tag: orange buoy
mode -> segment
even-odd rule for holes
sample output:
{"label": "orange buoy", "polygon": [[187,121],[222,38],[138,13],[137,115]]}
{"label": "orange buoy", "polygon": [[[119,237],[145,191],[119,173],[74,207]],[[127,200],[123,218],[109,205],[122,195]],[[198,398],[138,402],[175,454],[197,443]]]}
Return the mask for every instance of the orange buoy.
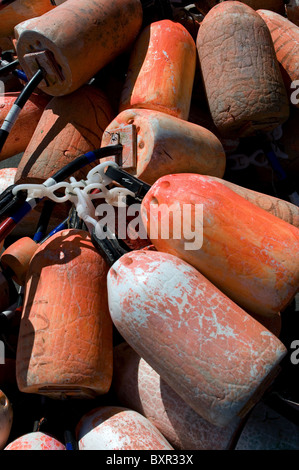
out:
{"label": "orange buoy", "polygon": [[202,22],[198,33],[196,42],[202,74],[209,106],[214,123],[223,137],[246,137],[254,134],[258,131],[265,132],[271,131],[286,120],[289,114],[289,106],[288,99],[269,31],[261,16],[250,7],[238,1],[224,1],[211,9]]}
{"label": "orange buoy", "polygon": [[106,286],[107,265],[95,249],[87,232],[79,230],[69,229],[53,235],[38,248],[31,260],[27,277],[24,302],[18,342],[16,372],[18,386],[21,392],[43,394],[57,399],[69,396],[84,398],[91,398],[109,391],[112,375],[112,324],[108,308]]}
{"label": "orange buoy", "polygon": [[14,31],[14,27],[19,23],[24,21],[28,19],[40,16],[54,8],[51,0],[15,0],[0,10],[0,37],[9,37],[13,36]]}
{"label": "orange buoy", "polygon": [[98,71],[131,46],[141,28],[143,15],[142,6],[140,0],[117,0],[113,2],[102,0],[95,2],[91,0],[68,0],[40,17],[21,23],[15,27],[16,47],[17,55],[21,65],[28,78],[32,77],[38,69],[38,62],[46,72],[45,80],[40,83],[39,88],[50,95],[59,96],[73,92],[91,79]]}
{"label": "orange buoy", "polygon": [[65,446],[59,441],[54,437],[48,434],[38,431],[36,432],[28,433],[16,439],[8,444],[3,450],[38,450],[38,451],[45,450],[66,450]]}
{"label": "orange buoy", "polygon": [[289,0],[285,5],[286,14],[288,19],[289,20],[296,25],[299,26],[299,1],[297,0]]}
{"label": "orange buoy", "polygon": [[[85,85],[75,92],[64,97],[58,97],[52,98],[42,115],[29,143],[19,164],[15,179],[15,184],[28,183],[42,183],[75,158],[89,151],[99,148],[103,132],[113,118],[112,110],[104,94],[93,86]],[[85,179],[87,172],[97,163],[93,163],[76,172],[73,176],[78,179]]]}
{"label": "orange buoy", "polygon": [[[159,431],[142,415],[132,410],[116,406],[106,406],[94,409],[83,416],[79,422],[76,429],[79,450],[174,450]],[[116,463],[112,461],[108,463]]]}
{"label": "orange buoy", "polygon": [[[45,108],[49,101],[49,99],[46,95],[33,93],[22,109],[18,118],[15,124],[12,128],[7,139],[2,151],[0,153],[0,161],[4,160],[22,152],[24,152],[35,130]],[[4,94],[0,103],[0,126],[3,123],[8,113],[12,107],[20,92],[10,92]]]}
{"label": "orange buoy", "polygon": [[[247,311],[266,316],[272,316],[281,312],[296,295],[299,285],[299,229],[251,203],[223,184],[207,176],[192,174],[174,174],[160,178],[151,188],[142,201],[141,216],[149,238],[158,250],[176,255],[195,267],[229,297]],[[170,227],[169,236],[166,232],[167,223]],[[181,222],[180,231],[175,227]],[[169,213],[174,222],[171,226]]]}
{"label": "orange buoy", "polygon": [[285,355],[286,349],[280,340],[227,297],[193,267],[176,256],[158,251],[138,250],[124,255],[113,264],[108,273],[108,297],[110,313],[113,323],[124,339],[195,412],[211,423],[217,426],[225,426],[238,417],[243,418],[251,408],[256,403],[277,374],[277,366]]}
{"label": "orange buoy", "polygon": [[299,229],[299,207],[285,200],[268,195],[269,194],[260,193],[238,185],[220,178],[211,177],[211,180],[213,180],[223,184],[244,198],[248,201],[290,224],[293,225]]}
{"label": "orange buoy", "polygon": [[119,402],[123,406],[133,409],[143,415],[152,422],[174,448],[182,450],[227,450],[231,448],[234,437],[243,421],[237,418],[225,428],[221,428],[210,423],[197,414],[159,375],[155,370],[126,343],[124,342],[114,347],[114,362],[113,389]]}
{"label": "orange buoy", "polygon": [[294,106],[299,107],[299,94],[298,90],[299,86],[299,27],[292,22],[277,13],[262,9],[257,11],[257,12],[265,22],[271,34],[277,59],[282,69],[286,87],[290,96],[290,101]]}
{"label": "orange buoy", "polygon": [[9,400],[5,394],[0,390],[0,450],[3,450],[8,440],[10,433],[12,425],[13,417],[13,411],[12,406]]}
{"label": "orange buoy", "polygon": [[0,260],[2,265],[4,269],[10,269],[13,273],[13,280],[22,287],[25,283],[26,275],[29,267],[30,261],[33,255],[39,246],[35,241],[28,237],[23,238],[19,239],[7,247],[1,255]]}
{"label": "orange buoy", "polygon": [[[166,114],[158,111],[142,109],[130,109],[122,112],[113,120],[105,130],[101,144],[102,148],[110,144],[113,135],[118,136],[120,142],[123,146],[122,159],[120,165],[127,171],[150,184],[156,181],[159,177],[170,173],[187,172],[194,172],[222,177],[225,171],[226,159],[224,150],[218,138],[211,132],[203,127]],[[108,157],[102,161],[109,161],[112,157]]]}
{"label": "orange buoy", "polygon": [[162,20],[150,24],[141,33],[135,43],[131,56],[127,75],[121,96],[119,110],[134,108],[140,108],[151,109],[169,114],[182,119],[188,120],[196,63],[196,48],[193,38],[182,24],[168,20]]}

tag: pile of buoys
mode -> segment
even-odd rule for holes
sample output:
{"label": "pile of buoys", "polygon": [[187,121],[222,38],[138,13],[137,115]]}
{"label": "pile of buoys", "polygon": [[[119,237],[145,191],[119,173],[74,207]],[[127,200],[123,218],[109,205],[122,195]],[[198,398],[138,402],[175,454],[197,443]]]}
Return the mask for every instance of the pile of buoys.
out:
{"label": "pile of buoys", "polygon": [[97,0],[0,0],[0,450],[113,450],[112,465],[121,451],[150,451],[169,456],[185,451],[257,449],[299,449],[299,400],[296,374],[299,360],[298,313],[299,277],[299,146],[297,129],[299,98],[299,5],[297,0],[201,0],[193,3],[158,0]]}

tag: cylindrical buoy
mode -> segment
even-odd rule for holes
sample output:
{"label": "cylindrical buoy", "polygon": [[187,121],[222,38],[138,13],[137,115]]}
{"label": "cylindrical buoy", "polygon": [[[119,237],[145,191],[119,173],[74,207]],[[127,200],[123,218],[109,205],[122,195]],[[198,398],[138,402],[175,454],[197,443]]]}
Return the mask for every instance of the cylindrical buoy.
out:
{"label": "cylindrical buoy", "polygon": [[226,450],[230,449],[242,421],[238,417],[224,429],[211,424],[196,413],[152,368],[149,364],[134,351],[127,343],[123,342],[114,348],[114,363],[113,388],[120,405],[133,409],[143,415],[153,423],[175,449],[186,450]]}
{"label": "cylindrical buoy", "polygon": [[11,430],[13,418],[13,411],[12,406],[9,400],[5,394],[0,390],[0,450],[3,450],[8,440]]}
{"label": "cylindrical buoy", "polygon": [[194,268],[176,256],[156,251],[141,250],[125,254],[112,265],[108,273],[108,295],[110,314],[115,326],[124,339],[194,411],[211,423],[217,426],[227,426],[233,419],[245,416],[273,379],[273,374],[277,375],[277,367],[287,351],[281,342],[258,322],[228,298]]}
{"label": "cylindrical buoy", "polygon": [[1,263],[4,269],[9,269],[13,274],[13,280],[21,286],[25,284],[26,275],[29,267],[30,261],[33,255],[37,249],[39,245],[35,241],[28,237],[23,238],[19,239],[7,247],[1,255],[0,258]]}
{"label": "cylindrical buoy", "polygon": [[76,432],[79,450],[174,450],[171,446],[150,421],[140,414],[132,410],[117,406],[106,406],[94,409],[83,416],[77,425]]}
{"label": "cylindrical buoy", "polygon": [[[49,101],[49,97],[43,94],[39,94],[33,93],[22,109],[16,122],[10,132],[2,151],[0,153],[0,161],[4,160],[22,152],[24,152],[31,139],[44,110]],[[5,94],[0,100],[0,125],[2,125],[8,113],[12,107],[20,92],[10,92]]]}
{"label": "cylindrical buoy", "polygon": [[93,77],[98,71],[131,46],[141,28],[143,15],[142,6],[140,0],[117,0],[113,2],[102,0],[95,2],[91,0],[68,0],[40,17],[21,23],[15,27],[15,35],[17,40],[16,49],[18,58],[23,69],[28,77],[32,77],[39,67],[38,63],[43,67],[46,73],[45,79],[40,83],[39,88],[50,95],[59,96],[73,92]]}
{"label": "cylindrical buoy", "polygon": [[223,184],[244,198],[248,201],[290,224],[295,226],[295,227],[299,228],[299,207],[285,200],[266,194],[255,191],[249,189],[220,178],[211,177],[210,179],[218,182]]}
{"label": "cylindrical buoy", "polygon": [[257,12],[265,22],[270,31],[277,59],[283,70],[283,76],[287,90],[290,96],[290,101],[294,106],[299,107],[299,91],[298,93],[299,84],[299,27],[281,15],[265,9],[260,9]]}
{"label": "cylindrical buoy", "polygon": [[39,432],[34,432],[26,434],[16,439],[8,444],[3,450],[39,450],[37,451],[46,450],[66,450],[65,445],[63,444],[54,437],[48,434],[38,431]]}
{"label": "cylindrical buoy", "polygon": [[87,232],[81,230],[69,229],[53,235],[38,248],[31,260],[26,280],[25,295],[18,342],[16,371],[18,387],[22,392],[43,394],[58,399],[68,396],[78,398],[91,398],[107,392],[110,387],[112,375],[112,324],[108,308],[106,286],[107,265],[95,249]]}
{"label": "cylindrical buoy", "polygon": [[271,39],[267,26],[258,13],[248,6],[238,1],[225,1],[213,7],[205,17],[200,26],[196,42],[202,74],[208,102],[213,120],[219,131],[225,137],[243,137],[253,135],[258,131],[267,132],[272,130],[287,119],[289,114],[289,107],[288,98]]}
{"label": "cylindrical buoy", "polygon": [[299,26],[299,0],[289,0],[285,5],[286,14],[288,19],[289,20],[296,25]]}
{"label": "cylindrical buoy", "polygon": [[17,24],[26,20],[30,18],[34,18],[40,16],[54,8],[51,0],[15,0],[0,10],[0,37],[12,37],[14,32],[14,28]]}
{"label": "cylindrical buoy", "polygon": [[152,109],[166,113],[182,119],[188,120],[196,63],[196,47],[193,38],[183,25],[169,20],[162,20],[150,24],[141,33],[135,43],[131,56],[127,75],[121,96],[119,110],[138,108]]}
{"label": "cylindrical buoy", "polygon": [[[272,316],[283,310],[297,293],[299,285],[299,229],[291,225],[251,203],[223,184],[212,179],[208,176],[192,174],[175,174],[161,177],[151,188],[142,201],[141,216],[149,237],[158,250],[174,254],[195,267],[229,297],[247,311],[268,316]],[[169,234],[165,231],[168,224]],[[178,223],[182,226],[177,229]]]}
{"label": "cylindrical buoy", "polygon": [[[157,111],[142,109],[132,109],[121,112],[109,125],[103,134],[101,145],[103,147],[111,143],[111,135],[118,134],[120,142],[124,145],[121,166],[128,171],[149,184],[154,183],[160,176],[172,173],[185,172],[192,172],[220,177],[224,175],[226,160],[224,149],[218,138],[210,131],[202,127],[167,114]],[[101,161],[110,161],[111,156]]]}
{"label": "cylindrical buoy", "polygon": [[[93,86],[86,85],[68,96],[52,98],[42,114],[30,141],[19,164],[14,183],[42,183],[75,158],[89,151],[94,150],[100,147],[103,132],[113,118],[112,110],[106,97],[102,92]],[[72,175],[78,179],[85,179],[86,173],[97,163],[86,166]]]}

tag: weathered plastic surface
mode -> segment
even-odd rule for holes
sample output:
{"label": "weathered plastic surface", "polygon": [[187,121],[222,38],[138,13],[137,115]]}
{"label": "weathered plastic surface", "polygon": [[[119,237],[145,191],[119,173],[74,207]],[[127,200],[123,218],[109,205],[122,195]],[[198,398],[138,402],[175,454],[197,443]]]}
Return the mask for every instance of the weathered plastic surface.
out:
{"label": "weathered plastic surface", "polygon": [[219,182],[223,184],[244,198],[248,201],[263,209],[288,223],[293,225],[299,229],[299,207],[285,200],[271,196],[267,194],[257,192],[241,186],[219,178],[211,177],[212,180]]}
{"label": "weathered plastic surface", "polygon": [[239,428],[241,421],[238,417],[229,426],[222,428],[211,424],[196,413],[152,368],[149,364],[136,353],[125,341],[114,348],[114,363],[113,388],[121,405],[135,410],[149,419],[171,444],[175,449],[186,450],[226,450],[232,447],[235,435]]}
{"label": "weathered plastic surface", "polygon": [[53,9],[54,7],[51,2],[51,0],[15,0],[14,2],[8,5],[0,11],[0,37],[6,37],[13,36],[14,31],[14,27],[19,23],[31,18],[37,17]]}
{"label": "weathered plastic surface", "polygon": [[66,450],[65,446],[62,443],[52,436],[41,432],[32,432],[18,438],[11,442],[6,446],[4,450],[39,450],[37,451],[45,450],[49,451],[50,450]]}
{"label": "weathered plastic surface", "polygon": [[179,258],[167,253],[140,250],[126,254],[113,264],[108,273],[108,298],[111,317],[117,329],[126,341],[194,411],[211,423],[217,426],[227,426],[232,420],[245,415],[265,390],[277,372],[277,367],[287,351],[280,341],[259,323],[229,299],[194,268]]}
{"label": "weathered plastic surface", "polygon": [[106,283],[107,265],[95,249],[87,232],[73,229],[69,229],[56,234],[38,248],[31,261],[27,276],[26,289],[18,342],[16,370],[18,387],[23,392],[41,394],[60,399],[66,396],[82,398],[92,398],[108,391],[111,383],[112,373],[112,324],[108,308]]}
{"label": "weathered plastic surface", "polygon": [[277,59],[283,70],[283,75],[287,89],[290,94],[290,101],[294,106],[299,107],[299,99],[292,99],[292,91],[296,95],[295,89],[291,87],[291,83],[297,81],[296,88],[298,88],[299,80],[299,27],[292,22],[277,13],[262,9],[257,11],[257,12],[265,22],[270,31]]}
{"label": "weathered plastic surface", "polygon": [[[115,129],[122,128],[131,124],[136,127],[137,135],[137,164],[136,169],[131,171],[134,175],[150,184],[154,183],[160,176],[172,173],[185,172],[192,172],[222,177],[225,171],[226,159],[223,147],[218,138],[211,132],[203,127],[157,111],[141,109],[132,109],[121,112],[108,126],[103,135],[101,146],[103,147],[109,144],[111,134]],[[109,156],[106,160],[110,160]]]}
{"label": "weathered plastic surface", "polygon": [[[21,111],[16,122],[12,128],[0,154],[0,161],[4,160],[22,152],[24,152],[31,139],[45,108],[49,101],[49,99],[46,95],[42,94],[33,93]],[[0,97],[0,126],[2,125],[7,115],[20,93],[21,92],[11,92],[5,93],[4,97]]]}
{"label": "weathered plastic surface", "polygon": [[[112,110],[106,97],[101,91],[89,85],[85,85],[75,92],[64,97],[53,97],[44,111],[29,143],[19,164],[15,179],[15,183],[41,183],[75,158],[89,151],[99,148],[103,132],[113,118]],[[71,175],[78,179],[85,179],[87,173],[97,163],[87,166]]]}
{"label": "weathered plastic surface", "polygon": [[13,417],[13,409],[11,404],[9,400],[5,394],[0,389],[0,450],[3,450],[8,440],[10,433],[12,425]]}
{"label": "weathered plastic surface", "polygon": [[29,267],[30,261],[33,255],[37,249],[39,245],[35,241],[28,237],[25,237],[18,240],[11,244],[5,249],[0,258],[1,263],[4,269],[8,269],[12,270],[14,274],[13,279],[15,281],[22,286],[25,284],[26,275]]}
{"label": "weathered plastic surface", "polygon": [[162,20],[150,24],[141,33],[135,43],[131,56],[127,75],[120,101],[119,110],[134,108],[152,109],[166,113],[182,119],[188,120],[196,63],[196,48],[193,38],[183,25],[169,20]]}
{"label": "weathered plastic surface", "polygon": [[[152,242],[159,251],[171,253],[183,259],[195,267],[221,290],[245,310],[261,315],[272,316],[284,310],[294,297],[299,287],[299,229],[251,203],[221,183],[214,180],[210,176],[191,174],[177,174],[162,177],[153,185],[143,200],[141,211],[143,223]],[[181,228],[181,233],[170,232],[170,237],[164,237],[162,229],[168,221],[168,211],[172,211],[174,221],[181,220],[184,212],[184,204],[193,209],[191,214],[192,232],[188,241]],[[200,218],[195,219],[195,205],[202,205],[203,215],[202,224]],[[190,225],[186,216],[184,221]],[[158,221],[160,216],[162,224]]]}
{"label": "weathered plastic surface", "polygon": [[[52,96],[60,96],[73,92],[93,77],[98,71],[131,46],[140,30],[143,16],[141,2],[137,0],[102,0],[95,2],[91,0],[68,0],[43,16],[23,22],[15,28],[15,35],[17,39],[16,51],[21,65],[29,78],[36,72],[38,66],[34,61],[31,66],[27,66],[25,54],[34,53],[46,50],[53,54],[54,61],[63,76],[59,78],[59,73],[48,73],[48,86],[44,79],[38,87]],[[53,69],[50,65],[47,71]]]}
{"label": "weathered plastic surface", "polygon": [[296,25],[299,26],[299,0],[290,0],[285,6],[286,14],[288,19]]}
{"label": "weathered plastic surface", "polygon": [[196,43],[208,101],[212,117],[220,133],[225,137],[243,137],[253,135],[258,131],[269,132],[287,119],[289,114],[289,106],[288,99],[269,31],[267,26],[258,13],[248,6],[238,1],[225,1],[213,7],[205,17],[199,30]]}
{"label": "weathered plastic surface", "polygon": [[76,429],[79,450],[174,450],[159,431],[142,415],[132,410],[116,406],[106,406],[97,408],[92,410],[82,417]]}
{"label": "weathered plastic surface", "polygon": [[236,445],[235,450],[299,450],[299,428],[291,421],[287,419],[262,402],[260,402],[253,410],[242,432]]}

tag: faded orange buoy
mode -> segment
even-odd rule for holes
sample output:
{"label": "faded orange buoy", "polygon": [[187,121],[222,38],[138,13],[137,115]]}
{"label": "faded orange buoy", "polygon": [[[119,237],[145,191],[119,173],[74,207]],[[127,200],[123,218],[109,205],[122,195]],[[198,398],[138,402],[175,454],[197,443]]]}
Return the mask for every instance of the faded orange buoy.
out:
{"label": "faded orange buoy", "polygon": [[106,406],[97,408],[92,410],[82,417],[77,426],[76,431],[79,450],[174,450],[159,431],[142,415],[132,410],[116,406]]}
{"label": "faded orange buoy", "polygon": [[121,343],[114,348],[114,364],[113,389],[121,405],[133,409],[143,415],[153,423],[175,449],[186,450],[227,450],[231,448],[234,437],[238,430],[242,421],[238,418],[224,428],[213,425],[200,416],[161,378],[157,372],[126,343]]}
{"label": "faded orange buoy", "polygon": [[259,207],[290,224],[294,225],[295,227],[299,228],[299,207],[285,200],[271,196],[270,195],[251,190],[223,179],[212,177],[210,179],[223,184],[250,202]]}
{"label": "faded orange buoy", "polygon": [[0,37],[12,37],[14,32],[14,27],[19,23],[31,18],[37,17],[41,15],[54,8],[51,0],[16,0],[4,7],[0,12]]}
{"label": "faded orange buoy", "polygon": [[[92,86],[86,85],[75,92],[64,97],[58,97],[52,98],[42,115],[39,122],[19,164],[14,183],[42,183],[75,158],[89,151],[99,148],[103,132],[113,118],[112,110],[106,97],[101,91]],[[85,179],[86,173],[97,163],[87,166],[72,175],[78,179]]]}
{"label": "faded orange buoy", "polygon": [[11,442],[6,446],[4,450],[40,450],[38,451],[45,450],[66,450],[65,446],[59,441],[54,437],[48,434],[37,431],[39,432],[34,432],[26,434],[18,438]]}
{"label": "faded orange buoy", "polygon": [[[45,108],[49,101],[49,99],[46,95],[33,93],[22,109],[18,118],[11,130],[2,151],[0,153],[0,159],[1,161],[25,151],[26,147],[27,147]],[[5,93],[0,102],[0,126],[1,126],[7,115],[20,93],[21,92],[8,92],[10,93]]]}
{"label": "faded orange buoy", "polygon": [[28,237],[24,237],[16,241],[8,246],[1,255],[0,260],[2,265],[4,269],[8,269],[13,272],[13,280],[21,286],[25,285],[26,275],[29,267],[30,261],[33,255],[37,249],[39,245],[35,241]]}
{"label": "faded orange buoy", "polygon": [[289,114],[289,106],[288,99],[269,31],[267,26],[258,13],[248,6],[238,1],[224,1],[211,9],[202,22],[198,32],[196,44],[208,102],[213,120],[223,137],[243,137],[253,135],[258,131],[267,132],[272,130],[286,120]]}
{"label": "faded orange buoy", "polygon": [[143,15],[142,6],[140,0],[116,0],[112,3],[108,0],[101,0],[97,2],[82,0],[68,0],[40,17],[21,23],[15,27],[16,45],[16,52],[21,65],[28,77],[32,77],[38,68],[37,61],[43,66],[46,72],[45,80],[40,83],[39,88],[50,95],[59,96],[67,94],[76,90],[89,80],[102,68],[132,45],[141,27]]}
{"label": "faded orange buoy", "polygon": [[[101,147],[111,144],[111,136],[114,134],[119,136],[119,140],[123,147],[121,166],[127,171],[150,184],[154,183],[159,177],[170,173],[187,172],[192,172],[222,177],[225,170],[226,161],[224,149],[218,138],[211,132],[205,128],[158,111],[142,109],[132,109],[121,112],[106,128],[102,138]],[[110,161],[111,156],[101,161]]]}
{"label": "faded orange buoy", "polygon": [[299,86],[299,27],[281,15],[271,11],[260,9],[257,12],[265,22],[271,34],[277,59],[283,70],[283,76],[287,90],[290,95],[290,101],[294,106],[299,107],[298,91],[296,92]]}
{"label": "faded orange buoy", "polygon": [[[152,186],[142,202],[141,215],[149,237],[158,250],[174,254],[195,267],[229,297],[246,310],[261,315],[272,316],[282,311],[295,296],[299,286],[299,229],[249,202],[223,184],[207,176],[192,174],[174,174],[162,177]],[[174,227],[170,226],[170,236],[164,231],[170,218],[169,211],[174,222]],[[176,228],[176,223],[181,223],[180,233]]]}
{"label": "faded orange buoy", "polygon": [[[13,411],[12,406],[9,400],[5,394],[0,390],[0,450],[3,450],[8,440],[10,433],[12,425],[13,417]],[[1,365],[1,360],[0,363]]]}
{"label": "faded orange buoy", "polygon": [[71,396],[82,398],[89,398],[108,392],[112,376],[112,324],[108,308],[106,286],[107,265],[95,249],[87,232],[70,229],[54,234],[38,248],[31,260],[27,276],[26,289],[18,342],[16,371],[18,386],[21,392],[44,394],[56,399]]}
{"label": "faded orange buoy", "polygon": [[131,56],[127,75],[121,96],[119,110],[134,108],[152,109],[166,113],[182,119],[188,120],[196,63],[196,48],[193,38],[183,25],[169,20],[161,20],[150,24],[142,31],[135,43]]}
{"label": "faded orange buoy", "polygon": [[124,255],[113,264],[108,273],[108,295],[110,314],[116,328],[126,341],[194,411],[211,423],[217,426],[226,426],[234,419],[245,416],[251,407],[257,402],[277,373],[277,366],[286,353],[285,347],[277,338],[221,292],[198,271],[184,261],[173,255],[156,251],[140,250]]}

